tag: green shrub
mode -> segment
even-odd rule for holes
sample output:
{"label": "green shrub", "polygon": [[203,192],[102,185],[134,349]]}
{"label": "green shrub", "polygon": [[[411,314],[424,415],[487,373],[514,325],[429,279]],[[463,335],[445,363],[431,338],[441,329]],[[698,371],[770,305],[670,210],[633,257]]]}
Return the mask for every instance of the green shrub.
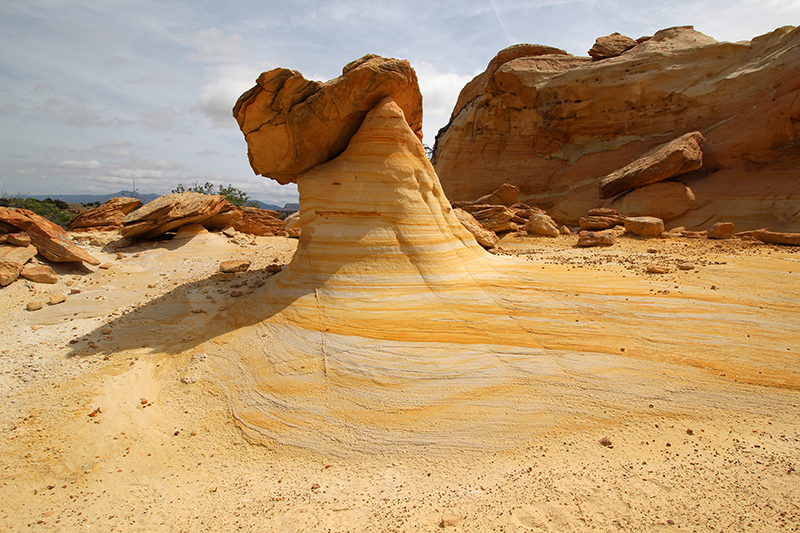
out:
{"label": "green shrub", "polygon": [[176,186],[171,192],[173,193],[194,192],[209,195],[217,194],[226,198],[228,202],[235,206],[244,207],[260,207],[257,202],[250,200],[249,195],[243,191],[234,187],[230,183],[226,188],[222,185],[218,185],[218,190],[214,193],[214,184],[207,182],[201,186],[196,181],[192,186],[188,188],[181,183]]}

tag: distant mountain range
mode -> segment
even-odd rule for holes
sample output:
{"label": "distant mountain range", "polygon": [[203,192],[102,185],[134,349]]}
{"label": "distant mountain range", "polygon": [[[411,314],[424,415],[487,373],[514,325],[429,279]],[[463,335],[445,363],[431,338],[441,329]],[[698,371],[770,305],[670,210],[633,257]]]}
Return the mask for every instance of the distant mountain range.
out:
{"label": "distant mountain range", "polygon": [[[48,198],[55,200],[60,200],[69,203],[76,203],[85,204],[97,202],[104,203],[112,198],[132,196],[130,191],[123,190],[115,193],[99,195],[95,194],[80,194],[32,195],[30,197],[40,200],[44,200]],[[256,200],[252,200],[258,203],[260,208],[277,211],[299,211],[299,203],[288,203],[281,207],[273,204],[269,204]],[[151,193],[140,193],[136,192],[134,196],[144,203],[150,202],[162,195]]]}

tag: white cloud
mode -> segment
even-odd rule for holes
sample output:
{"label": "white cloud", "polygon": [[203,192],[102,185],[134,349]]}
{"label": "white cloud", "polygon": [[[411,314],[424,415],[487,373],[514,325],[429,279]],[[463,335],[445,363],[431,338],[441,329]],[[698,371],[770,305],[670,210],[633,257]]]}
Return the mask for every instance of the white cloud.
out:
{"label": "white cloud", "polygon": [[70,169],[89,170],[98,169],[103,166],[96,160],[85,161],[65,160],[57,163],[56,166],[65,169]]}
{"label": "white cloud", "polygon": [[206,77],[208,81],[201,89],[197,101],[198,109],[211,119],[214,126],[219,127],[236,128],[237,124],[232,115],[232,109],[241,94],[253,87],[257,78],[262,72],[272,69],[274,65],[263,63],[259,65],[252,65],[242,62],[217,65],[213,67],[207,67]]}
{"label": "white cloud", "polygon": [[211,63],[234,62],[239,61],[243,51],[242,42],[242,36],[237,33],[231,35],[227,35],[222,31],[216,28],[209,28],[191,34],[190,42],[197,48],[194,51],[186,53],[184,57],[189,60],[205,63]]}
{"label": "white cloud", "polygon": [[442,127],[446,125],[461,90],[474,76],[458,74],[453,72],[439,72],[432,64],[422,61],[412,63],[418,78],[423,98],[423,137],[426,144],[432,146],[437,132]]}

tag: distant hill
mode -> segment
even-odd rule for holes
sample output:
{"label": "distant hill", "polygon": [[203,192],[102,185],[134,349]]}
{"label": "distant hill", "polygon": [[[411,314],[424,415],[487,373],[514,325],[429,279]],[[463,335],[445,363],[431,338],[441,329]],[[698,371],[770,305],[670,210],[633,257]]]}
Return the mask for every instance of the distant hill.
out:
{"label": "distant hill", "polygon": [[[65,194],[43,195],[32,195],[30,197],[40,200],[44,200],[48,198],[55,200],[61,200],[68,203],[85,204],[97,202],[104,203],[112,198],[132,196],[130,192],[124,190],[110,194]],[[264,203],[258,200],[252,200],[258,203],[260,208],[277,211],[299,211],[299,204],[295,203],[288,203],[282,207],[277,205]],[[135,197],[139,199],[144,203],[150,202],[162,195],[151,193],[140,193],[136,192]]]}

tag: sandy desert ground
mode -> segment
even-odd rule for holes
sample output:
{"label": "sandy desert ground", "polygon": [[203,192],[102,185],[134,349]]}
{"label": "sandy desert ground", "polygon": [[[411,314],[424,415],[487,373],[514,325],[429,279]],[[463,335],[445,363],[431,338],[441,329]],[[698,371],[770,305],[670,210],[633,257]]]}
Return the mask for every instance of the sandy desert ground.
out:
{"label": "sandy desert ground", "polygon": [[[251,439],[233,419],[229,401],[211,370],[212,358],[201,348],[218,317],[237,306],[247,306],[250,293],[270,284],[269,264],[289,262],[298,241],[279,237],[235,238],[209,233],[166,242],[147,242],[115,251],[86,246],[107,268],[54,264],[62,279],[55,286],[18,281],[0,291],[0,389],[5,402],[0,414],[0,528],[5,531],[507,531],[800,531],[800,273],[800,249],[733,240],[620,238],[614,248],[574,248],[577,237],[503,239],[496,254],[525,262],[543,284],[567,298],[587,298],[581,306],[591,327],[575,324],[576,338],[614,328],[614,316],[596,314],[597,302],[614,293],[648,300],[651,312],[641,317],[641,337],[661,327],[658,302],[713,302],[720,309],[730,307],[753,319],[731,322],[720,316],[718,330],[707,333],[751,349],[745,361],[718,360],[698,367],[668,345],[664,362],[630,357],[630,369],[664,377],[663,388],[623,395],[589,382],[566,395],[549,399],[579,414],[584,406],[607,416],[575,422],[564,418],[532,431],[527,441],[485,451],[455,447],[384,449],[366,453],[331,453]],[[220,275],[219,261],[240,258],[253,261],[248,273]],[[52,294],[68,294],[66,302],[30,312],[24,308],[30,300],[47,301]],[[647,265],[691,263],[695,268],[662,274],[646,274]],[[696,317],[686,311],[687,329]]]}

